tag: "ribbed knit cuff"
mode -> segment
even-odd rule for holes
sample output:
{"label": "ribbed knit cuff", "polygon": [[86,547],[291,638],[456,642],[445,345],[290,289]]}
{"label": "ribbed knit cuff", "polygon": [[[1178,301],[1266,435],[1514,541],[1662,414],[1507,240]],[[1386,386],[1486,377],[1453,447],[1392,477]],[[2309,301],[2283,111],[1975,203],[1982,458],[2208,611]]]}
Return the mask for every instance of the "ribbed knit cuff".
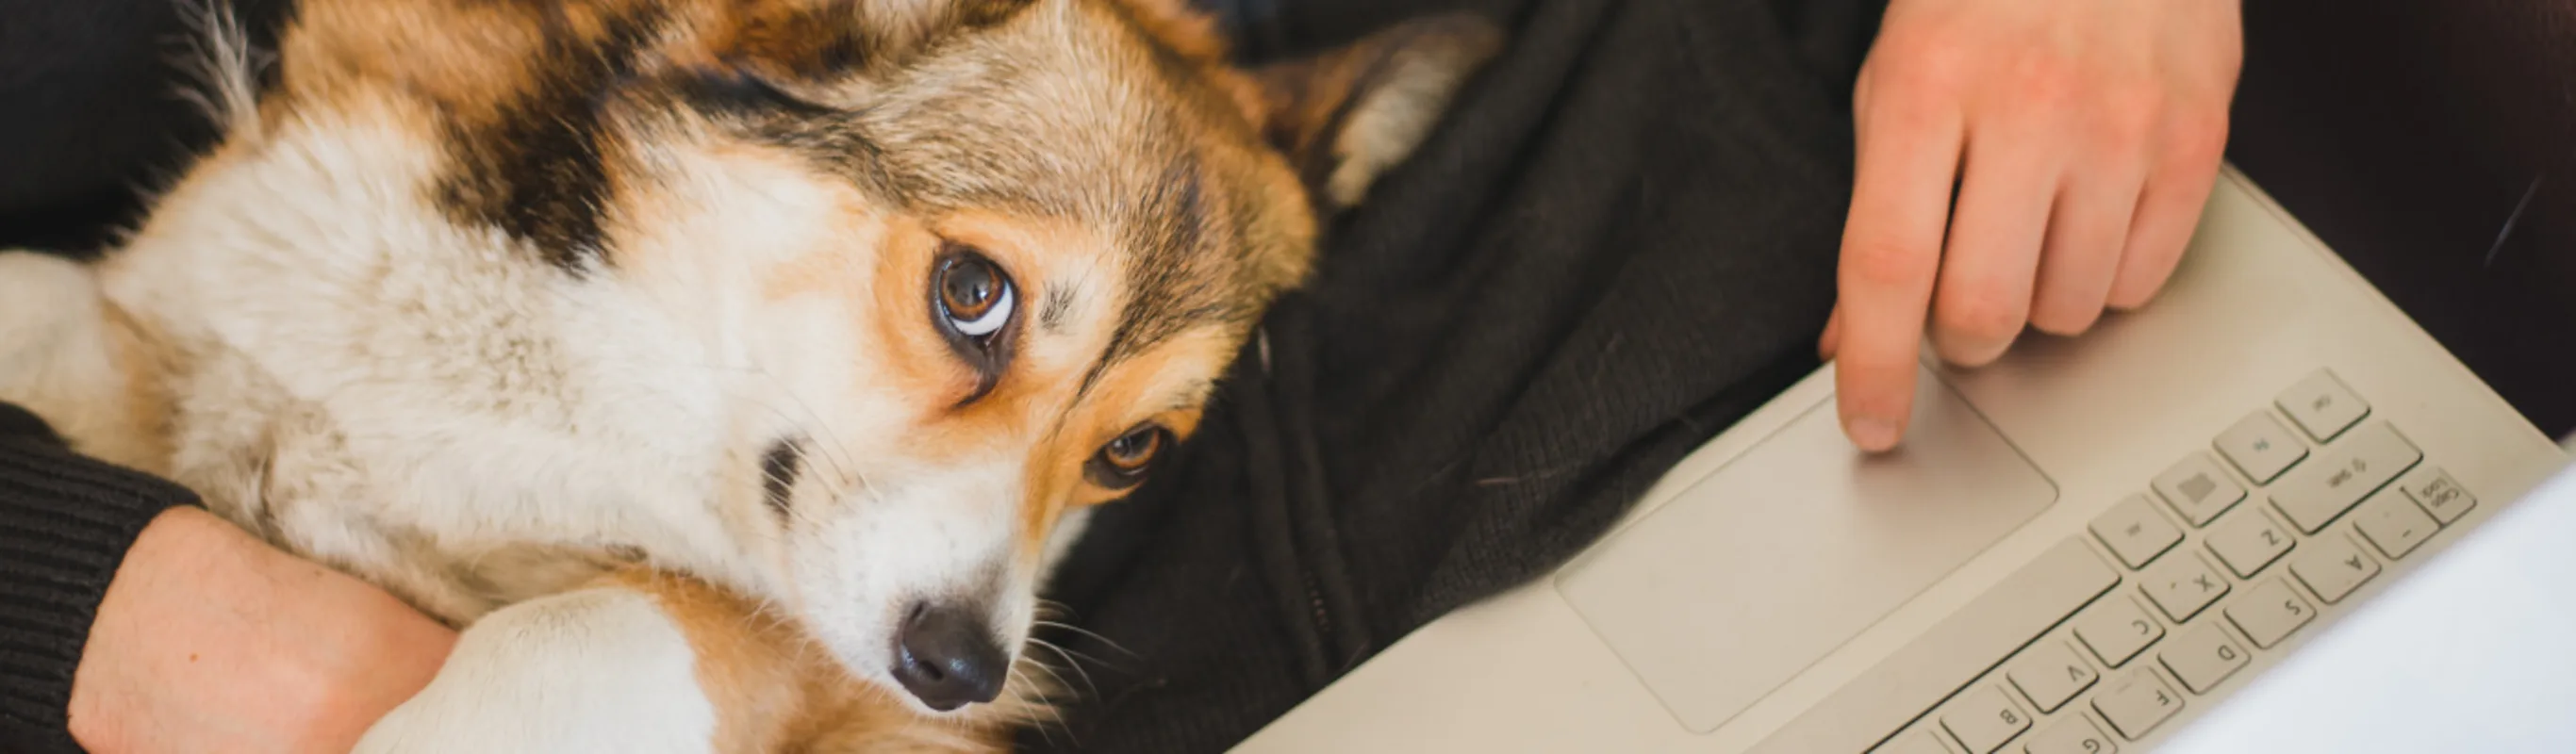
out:
{"label": "ribbed knit cuff", "polygon": [[179,485],[73,454],[59,445],[22,411],[0,404],[0,432],[18,430],[19,435],[0,435],[0,750],[38,754],[81,751],[68,734],[67,711],[75,673],[98,606],[127,551],[146,524],[166,508],[192,503],[194,496]]}

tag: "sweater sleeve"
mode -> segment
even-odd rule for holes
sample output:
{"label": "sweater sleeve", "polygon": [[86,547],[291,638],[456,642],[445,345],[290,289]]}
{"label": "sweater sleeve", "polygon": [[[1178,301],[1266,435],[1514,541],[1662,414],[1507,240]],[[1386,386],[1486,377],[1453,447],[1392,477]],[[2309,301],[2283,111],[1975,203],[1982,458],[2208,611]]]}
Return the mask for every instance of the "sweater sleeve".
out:
{"label": "sweater sleeve", "polygon": [[71,453],[38,418],[16,407],[0,403],[0,750],[38,754],[81,751],[68,734],[67,711],[74,677],[96,610],[129,547],[149,521],[169,507],[193,503],[194,495],[178,485]]}

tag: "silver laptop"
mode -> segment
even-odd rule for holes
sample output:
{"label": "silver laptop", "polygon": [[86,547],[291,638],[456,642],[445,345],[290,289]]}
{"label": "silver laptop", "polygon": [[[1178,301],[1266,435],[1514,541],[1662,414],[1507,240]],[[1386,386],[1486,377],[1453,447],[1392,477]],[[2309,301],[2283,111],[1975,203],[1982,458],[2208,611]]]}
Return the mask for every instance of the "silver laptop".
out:
{"label": "silver laptop", "polygon": [[2164,743],[2562,466],[2565,454],[2232,168],[2222,175],[2188,255],[2160,299],[2141,312],[2110,318],[2084,339],[2023,341],[2002,363],[1964,372],[1927,365],[1907,445],[1885,458],[1856,453],[1836,426],[1830,366],[1801,382],[1677,465],[1607,537],[1550,577],[1463,609],[1410,635],[1243,744],[1240,751],[1542,751],[1956,754],[2086,754],[2144,750]]}

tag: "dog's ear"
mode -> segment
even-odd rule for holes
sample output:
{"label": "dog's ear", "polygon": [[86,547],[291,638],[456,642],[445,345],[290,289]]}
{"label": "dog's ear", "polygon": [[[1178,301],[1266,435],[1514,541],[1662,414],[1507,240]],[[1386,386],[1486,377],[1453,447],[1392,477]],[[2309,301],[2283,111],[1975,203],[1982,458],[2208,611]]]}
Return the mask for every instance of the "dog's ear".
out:
{"label": "dog's ear", "polygon": [[1357,204],[1378,176],[1407,157],[1437,124],[1458,89],[1500,49],[1504,37],[1498,27],[1481,17],[1459,14],[1413,20],[1382,30],[1348,45],[1309,57],[1270,64],[1253,71],[1267,104],[1266,136],[1286,153],[1322,209],[1331,213]]}

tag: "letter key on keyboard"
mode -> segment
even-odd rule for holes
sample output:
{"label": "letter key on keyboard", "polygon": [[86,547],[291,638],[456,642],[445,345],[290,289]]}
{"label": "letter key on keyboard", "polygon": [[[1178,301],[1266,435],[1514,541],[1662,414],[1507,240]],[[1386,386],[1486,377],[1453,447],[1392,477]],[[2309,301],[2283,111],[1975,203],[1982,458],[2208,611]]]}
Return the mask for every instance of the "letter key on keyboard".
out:
{"label": "letter key on keyboard", "polygon": [[2276,524],[2257,507],[2234,513],[2208,531],[2205,545],[2240,578],[2250,578],[2294,547],[2294,538]]}
{"label": "letter key on keyboard", "polygon": [[2179,711],[2182,705],[2182,699],[2166,688],[2154,673],[2143,667],[2109,683],[2102,692],[2093,698],[2093,706],[2120,734],[2132,740],[2140,739],[2155,726]]}
{"label": "letter key on keyboard", "polygon": [[2080,715],[2074,715],[2059,720],[2035,734],[2026,747],[2027,754],[2112,754],[2118,750],[2112,739],[2098,730],[2091,722]]}
{"label": "letter key on keyboard", "polygon": [[2245,652],[2233,643],[2215,621],[2204,621],[2196,625],[2182,629],[2159,655],[2166,667],[2193,693],[2206,693],[2248,662]]}
{"label": "letter key on keyboard", "polygon": [[2385,422],[2374,422],[2356,429],[2314,463],[2304,465],[2271,488],[2274,506],[2303,531],[2313,535],[2364,498],[2419,462],[2423,455]]}
{"label": "letter key on keyboard", "polygon": [[2230,590],[2229,582],[2209,569],[2199,559],[2185,555],[2168,560],[2141,574],[2141,589],[2169,618],[2178,623],[2189,619]]}
{"label": "letter key on keyboard", "polygon": [[2315,611],[2296,592],[2276,577],[2254,587],[2244,596],[2224,609],[2225,615],[2259,647],[2268,649],[2277,645],[2289,635],[2312,619]]}
{"label": "letter key on keyboard", "polygon": [[2290,571],[2327,603],[2337,603],[2359,586],[2377,574],[2380,566],[2346,537],[2326,536],[2313,540],[2306,552],[2291,559]]}
{"label": "letter key on keyboard", "polygon": [[2096,682],[2099,674],[2063,643],[2051,642],[2028,647],[2007,672],[2008,679],[2044,713],[2054,713],[2069,700]]}
{"label": "letter key on keyboard", "polygon": [[1943,724],[1973,754],[1991,754],[2030,726],[2030,719],[2011,703],[2010,699],[1994,686],[1982,686],[1965,694],[1941,715]]}
{"label": "letter key on keyboard", "polygon": [[2073,622],[2075,634],[2106,666],[2118,668],[2163,636],[2163,628],[2133,601],[2125,598],[2112,598],[2078,616]]}

